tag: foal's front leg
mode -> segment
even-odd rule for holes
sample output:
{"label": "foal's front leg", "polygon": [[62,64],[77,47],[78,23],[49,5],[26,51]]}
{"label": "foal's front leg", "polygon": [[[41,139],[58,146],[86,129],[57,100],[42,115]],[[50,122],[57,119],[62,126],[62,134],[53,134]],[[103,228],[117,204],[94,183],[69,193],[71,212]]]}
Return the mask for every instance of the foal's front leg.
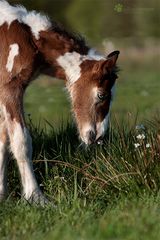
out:
{"label": "foal's front leg", "polygon": [[[16,107],[12,105],[12,108],[8,107],[4,107],[4,113],[7,125],[7,128],[9,136],[11,148],[11,150],[13,153],[15,158],[16,158],[20,174],[23,190],[23,197],[27,200],[31,202],[39,203],[43,205],[47,202],[46,198],[43,195],[38,186],[34,173],[31,158],[32,160],[32,141],[29,132],[26,127],[24,122],[23,115],[17,103]],[[16,116],[13,116],[15,112]]]}
{"label": "foal's front leg", "polygon": [[1,201],[6,197],[7,191],[7,175],[6,177],[7,171],[6,173],[7,167],[8,158],[7,149],[7,141],[8,143],[7,131],[4,117],[2,111],[0,114],[0,201]]}

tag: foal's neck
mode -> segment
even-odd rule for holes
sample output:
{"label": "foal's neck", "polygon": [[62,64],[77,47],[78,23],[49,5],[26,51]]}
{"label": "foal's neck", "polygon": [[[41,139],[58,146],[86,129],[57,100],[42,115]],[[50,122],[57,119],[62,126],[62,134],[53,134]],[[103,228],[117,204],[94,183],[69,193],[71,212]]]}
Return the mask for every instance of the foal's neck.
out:
{"label": "foal's neck", "polygon": [[49,63],[49,65],[53,67],[54,74],[53,72],[51,73],[55,76],[54,77],[60,78],[72,83],[79,78],[80,74],[80,64],[86,59],[91,59],[98,60],[102,59],[102,56],[97,54],[94,50],[89,48],[86,44],[83,38],[74,34],[68,32],[60,28],[54,28],[48,31],[42,31],[40,34],[40,38],[36,41],[36,45],[37,45],[40,52],[41,52],[45,59],[45,61]]}

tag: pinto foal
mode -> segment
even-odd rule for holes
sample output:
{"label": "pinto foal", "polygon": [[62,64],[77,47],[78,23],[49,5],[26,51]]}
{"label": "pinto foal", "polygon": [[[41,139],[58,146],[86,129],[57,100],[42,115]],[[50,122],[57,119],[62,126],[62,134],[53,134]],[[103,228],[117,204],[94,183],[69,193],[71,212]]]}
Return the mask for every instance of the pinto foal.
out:
{"label": "pinto foal", "polygon": [[96,53],[93,49],[89,48],[81,37],[68,32],[54,23],[50,21],[48,17],[34,11],[28,12],[23,6],[12,6],[4,0],[0,0],[0,101],[1,106],[0,123],[0,199],[2,200],[6,194],[6,169],[7,161],[6,156],[8,149],[8,141],[10,144],[10,148],[17,162],[21,178],[23,189],[23,197],[29,201],[44,204],[46,200],[39,188],[33,172],[32,161],[32,145],[31,138],[25,124],[23,108],[23,98],[24,92],[37,70],[45,72],[55,77],[64,79],[71,98],[72,106],[80,136],[83,142],[88,145],[100,141],[104,134],[107,126],[110,106],[116,78],[116,62],[118,57],[119,51],[114,51],[106,57]]}

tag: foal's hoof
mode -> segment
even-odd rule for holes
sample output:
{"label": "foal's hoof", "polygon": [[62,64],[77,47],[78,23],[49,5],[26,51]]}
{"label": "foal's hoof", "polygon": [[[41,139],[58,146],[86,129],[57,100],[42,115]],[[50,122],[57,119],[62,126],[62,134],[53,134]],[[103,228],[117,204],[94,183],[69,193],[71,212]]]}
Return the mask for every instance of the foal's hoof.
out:
{"label": "foal's hoof", "polygon": [[43,206],[43,207],[47,205],[50,205],[51,203],[42,193],[41,191],[37,190],[35,190],[32,194],[30,198],[26,199],[25,200],[30,204]]}

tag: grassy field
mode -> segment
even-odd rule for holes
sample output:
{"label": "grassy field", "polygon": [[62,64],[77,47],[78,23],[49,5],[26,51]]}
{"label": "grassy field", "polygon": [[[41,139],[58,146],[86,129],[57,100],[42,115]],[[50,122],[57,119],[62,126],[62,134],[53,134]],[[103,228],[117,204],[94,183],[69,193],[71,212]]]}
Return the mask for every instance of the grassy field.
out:
{"label": "grassy field", "polygon": [[[10,163],[9,185],[10,195],[7,201],[1,204],[0,209],[0,233],[1,239],[66,239],[70,240],[75,239],[128,239],[159,239],[160,235],[160,198],[159,194],[160,178],[159,144],[156,133],[156,125],[149,123],[144,126],[138,126],[135,130],[135,125],[119,125],[115,122],[109,131],[104,144],[100,147],[85,149],[77,148],[78,142],[74,127],[69,124],[57,130],[51,128],[49,133],[34,127],[30,123],[30,128],[33,136],[34,154],[34,167],[38,181],[45,194],[56,206],[49,205],[45,207],[32,206],[20,200],[20,191],[17,170],[12,161]],[[144,134],[145,139],[137,139],[137,136]],[[135,143],[141,144],[137,149]]]}
{"label": "grassy field", "polygon": [[[129,64],[121,62],[121,71],[117,86],[117,92],[113,106],[111,123],[103,145],[86,149],[79,147],[79,143],[76,130],[70,116],[69,103],[63,86],[63,82],[54,80],[47,80],[42,77],[39,82],[34,82],[28,90],[25,101],[28,123],[33,139],[34,151],[33,155],[35,172],[39,183],[44,193],[56,206],[50,205],[43,207],[30,205],[21,201],[18,171],[14,161],[10,160],[8,185],[10,194],[6,202],[0,204],[0,239],[23,239],[70,240],[74,239],[87,240],[91,239],[100,240],[106,239],[127,240],[145,239],[150,240],[160,238],[160,196],[159,192],[160,186],[160,145],[157,135],[159,124],[157,119],[160,99],[159,94],[160,82],[159,84],[160,75],[158,65],[147,63],[141,64],[133,62]],[[41,125],[38,123],[41,118]]]}

